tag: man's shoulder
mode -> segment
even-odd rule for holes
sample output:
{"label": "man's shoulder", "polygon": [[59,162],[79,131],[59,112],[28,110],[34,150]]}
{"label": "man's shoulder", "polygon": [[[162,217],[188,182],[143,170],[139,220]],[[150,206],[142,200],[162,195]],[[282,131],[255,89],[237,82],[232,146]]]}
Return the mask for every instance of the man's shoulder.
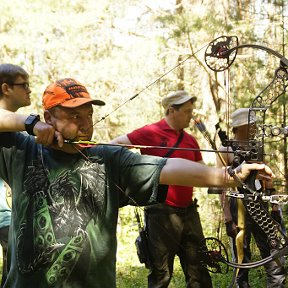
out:
{"label": "man's shoulder", "polygon": [[134,139],[134,137],[138,137],[141,135],[146,137],[150,135],[156,135],[154,134],[165,129],[166,128],[165,123],[165,121],[160,120],[160,121],[145,125],[127,134],[128,137],[132,143],[131,138]]}
{"label": "man's shoulder", "polygon": [[185,137],[186,137],[191,141],[193,141],[197,143],[198,145],[198,142],[196,138],[196,137],[189,133],[185,131],[183,131]]}
{"label": "man's shoulder", "polygon": [[92,157],[96,159],[111,158],[122,157],[124,153],[125,154],[134,154],[128,148],[120,146],[114,145],[116,146],[105,145],[101,145],[101,144],[89,149],[88,150],[89,158]]}
{"label": "man's shoulder", "polygon": [[159,121],[148,124],[145,125],[138,129],[149,129],[154,128],[163,129],[167,127],[167,126],[169,127],[165,120],[163,119],[159,120]]}

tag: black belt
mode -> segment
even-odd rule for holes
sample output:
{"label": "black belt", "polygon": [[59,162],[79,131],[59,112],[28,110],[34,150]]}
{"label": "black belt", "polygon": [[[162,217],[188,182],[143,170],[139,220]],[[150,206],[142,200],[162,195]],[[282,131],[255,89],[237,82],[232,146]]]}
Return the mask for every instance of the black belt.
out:
{"label": "black belt", "polygon": [[157,213],[166,214],[164,213],[169,214],[173,213],[180,214],[184,214],[191,210],[197,210],[198,205],[197,204],[197,199],[195,199],[189,206],[185,207],[180,207],[172,206],[165,204],[161,204],[153,205],[145,207],[145,213],[146,211],[149,215],[151,213],[155,214]]}

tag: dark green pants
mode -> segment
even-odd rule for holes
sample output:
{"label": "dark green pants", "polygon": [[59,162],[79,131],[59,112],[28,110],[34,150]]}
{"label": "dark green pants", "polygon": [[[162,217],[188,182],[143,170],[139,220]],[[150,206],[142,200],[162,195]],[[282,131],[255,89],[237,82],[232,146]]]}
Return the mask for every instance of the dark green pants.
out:
{"label": "dark green pants", "polygon": [[204,237],[202,227],[197,209],[197,205],[193,204],[186,208],[178,208],[169,206],[165,204],[161,204],[156,206],[145,208],[146,226],[148,234],[148,243],[151,260],[151,267],[148,279],[148,288],[160,288],[168,287],[173,271],[174,257],[178,255],[185,277],[186,287],[193,288],[208,288],[212,287],[211,278],[208,271],[201,266],[197,253],[201,241]]}

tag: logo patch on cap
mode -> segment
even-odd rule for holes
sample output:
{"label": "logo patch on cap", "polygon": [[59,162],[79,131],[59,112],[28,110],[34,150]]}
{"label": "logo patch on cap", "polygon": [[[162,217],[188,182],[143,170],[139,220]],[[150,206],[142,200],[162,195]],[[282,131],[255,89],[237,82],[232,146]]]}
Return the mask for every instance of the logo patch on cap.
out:
{"label": "logo patch on cap", "polygon": [[90,95],[85,86],[80,83],[74,79],[70,78],[64,78],[66,79],[61,79],[49,85],[44,92],[43,95],[42,101],[44,109],[51,109],[51,108],[59,105],[60,106],[68,108],[73,108],[78,107],[85,104],[90,103],[94,105],[102,106],[105,105],[105,102],[96,99],[92,99]]}

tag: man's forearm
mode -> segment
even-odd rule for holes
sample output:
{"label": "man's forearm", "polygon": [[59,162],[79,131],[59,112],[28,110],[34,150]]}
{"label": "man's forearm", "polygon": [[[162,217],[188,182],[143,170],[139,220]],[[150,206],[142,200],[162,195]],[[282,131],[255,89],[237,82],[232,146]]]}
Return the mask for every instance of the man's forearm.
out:
{"label": "man's forearm", "polygon": [[163,176],[160,180],[166,182],[162,184],[175,185],[187,186],[204,187],[230,187],[235,186],[234,179],[227,173],[226,169],[210,167],[209,166],[183,159],[171,158],[167,160],[167,162],[162,171],[161,176]]}
{"label": "man's forearm", "polygon": [[120,135],[122,136],[117,136],[119,137],[115,138],[108,143],[112,144],[125,144],[130,145],[132,144],[127,135]]}
{"label": "man's forearm", "polygon": [[[37,136],[37,143],[45,145],[52,145],[55,141],[59,147],[63,147],[63,138],[61,134],[55,130],[55,128],[51,125],[42,121],[37,121],[27,132],[30,134]],[[26,131],[25,120],[30,116],[26,115],[23,115],[11,112],[0,108],[0,132],[11,132]]]}
{"label": "man's forearm", "polygon": [[9,111],[4,109],[0,109],[0,132],[11,132],[24,131],[25,129],[25,125],[24,123],[28,116],[27,115],[23,115],[12,112]]}
{"label": "man's forearm", "polygon": [[211,167],[195,162],[184,159],[176,158],[168,158],[166,164],[161,171],[160,178],[160,184],[174,185],[202,187],[234,187],[239,185],[239,181],[243,181],[250,175],[251,171],[256,170],[261,172],[261,179],[265,178],[270,179],[276,177],[268,166],[263,164],[253,163],[249,164],[245,163],[241,165],[235,169],[217,168]]}

